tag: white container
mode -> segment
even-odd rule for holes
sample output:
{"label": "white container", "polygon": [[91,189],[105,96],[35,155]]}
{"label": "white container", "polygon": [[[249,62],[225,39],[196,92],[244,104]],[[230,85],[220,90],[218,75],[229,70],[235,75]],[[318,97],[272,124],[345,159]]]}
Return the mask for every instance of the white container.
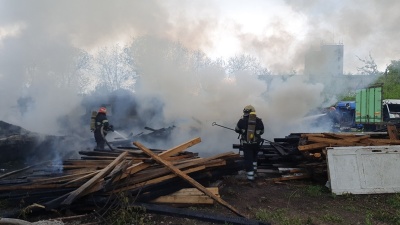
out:
{"label": "white container", "polygon": [[395,193],[400,192],[400,146],[354,146],[350,147],[331,147],[327,148],[327,159],[329,180],[332,193],[339,195],[348,193],[351,194],[363,194],[386,193]]}

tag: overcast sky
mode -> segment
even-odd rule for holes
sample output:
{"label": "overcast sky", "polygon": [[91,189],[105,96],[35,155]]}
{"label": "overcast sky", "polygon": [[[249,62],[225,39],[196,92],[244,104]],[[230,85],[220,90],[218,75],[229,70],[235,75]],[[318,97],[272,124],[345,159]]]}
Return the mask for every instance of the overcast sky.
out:
{"label": "overcast sky", "polygon": [[[204,51],[209,56],[215,58],[221,57],[226,58],[239,54],[249,54],[260,59],[261,63],[273,73],[286,73],[294,70],[301,72],[304,67],[304,53],[311,49],[317,49],[322,44],[344,44],[344,72],[356,72],[356,68],[363,65],[356,57],[366,58],[370,53],[382,72],[391,60],[399,60],[400,46],[399,12],[400,0],[355,0],[351,1],[337,0],[246,0],[208,0],[194,1],[172,0],[112,0],[71,0],[65,1],[43,0],[0,0],[0,101],[0,120],[23,124],[25,128],[53,132],[59,116],[73,108],[80,102],[74,90],[61,90],[57,88],[55,76],[64,76],[68,71],[73,53],[77,48],[91,51],[104,46],[127,43],[133,37],[150,36],[162,40],[180,43],[188,49]],[[232,128],[240,116],[242,108],[249,103],[255,105],[258,113],[270,126],[269,137],[280,137],[296,131],[290,127],[295,119],[303,117],[311,108],[319,106],[324,100],[320,98],[324,88],[322,84],[308,84],[301,76],[284,81],[276,79],[270,87],[244,74],[236,76],[236,82],[229,82],[221,71],[209,71],[198,78],[209,93],[195,96],[191,94],[199,84],[189,85],[192,80],[188,75],[193,75],[171,65],[164,67],[157,63],[157,51],[147,65],[148,72],[144,78],[148,89],[156,91],[165,98],[166,115],[199,119],[209,126],[214,120]],[[33,95],[36,104],[30,113],[21,118],[16,116],[15,110],[17,99]],[[35,77],[30,84],[29,94],[24,86],[30,78],[27,74]],[[260,97],[265,90],[269,90],[268,103]],[[220,135],[214,135],[216,143],[220,141]]]}
{"label": "overcast sky", "polygon": [[313,47],[317,47],[322,43],[343,43],[345,52],[344,72],[353,72],[360,63],[356,57],[365,58],[370,52],[381,70],[392,60],[397,60],[400,53],[400,31],[398,27],[400,2],[395,0],[380,1],[376,0],[355,0],[349,1],[327,0],[323,1],[309,0],[276,0],[272,1],[256,0],[243,1],[235,0],[225,0],[181,1],[175,0],[161,1],[135,1],[117,0],[112,2],[103,0],[81,1],[77,0],[65,1],[40,0],[34,1],[22,1],[2,0],[0,4],[0,43],[4,43],[8,37],[28,33],[32,40],[43,41],[47,38],[60,38],[76,47],[91,48],[113,42],[123,42],[131,37],[146,34],[155,35],[183,43],[187,47],[204,51],[213,57],[228,57],[235,54],[248,53],[259,57],[267,67],[278,72],[290,71],[294,69],[301,71],[304,67],[304,51]]}

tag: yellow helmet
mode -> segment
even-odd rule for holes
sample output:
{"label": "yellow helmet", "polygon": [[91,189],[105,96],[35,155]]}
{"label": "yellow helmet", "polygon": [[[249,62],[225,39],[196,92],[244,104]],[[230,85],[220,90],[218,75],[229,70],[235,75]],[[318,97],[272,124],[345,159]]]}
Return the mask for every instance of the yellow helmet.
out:
{"label": "yellow helmet", "polygon": [[255,109],[252,105],[248,105],[244,107],[243,112],[245,114],[250,114],[248,113],[254,112],[255,114]]}

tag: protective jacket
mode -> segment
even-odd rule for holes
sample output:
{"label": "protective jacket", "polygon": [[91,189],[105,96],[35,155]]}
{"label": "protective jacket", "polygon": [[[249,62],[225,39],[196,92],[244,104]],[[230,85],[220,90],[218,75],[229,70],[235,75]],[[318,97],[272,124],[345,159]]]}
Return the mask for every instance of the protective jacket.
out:
{"label": "protective jacket", "polygon": [[235,128],[235,132],[241,134],[241,140],[242,142],[251,144],[252,143],[257,143],[261,142],[261,136],[264,132],[264,125],[261,119],[257,117],[256,116],[255,133],[255,138],[249,143],[249,141],[247,139],[247,135],[249,120],[249,115],[244,115],[238,122]]}
{"label": "protective jacket", "polygon": [[110,129],[109,125],[110,127],[106,114],[102,113],[98,113],[96,116],[95,121],[95,129],[97,130],[101,128],[102,126],[103,128],[105,133],[108,133],[106,132]]}
{"label": "protective jacket", "polygon": [[[105,141],[105,139],[104,139],[107,134],[107,131],[112,130],[112,125],[109,124],[107,117],[105,113],[99,113],[96,115],[95,122],[95,128],[94,135],[97,145],[96,149],[104,149]],[[103,136],[104,134],[104,138]]]}

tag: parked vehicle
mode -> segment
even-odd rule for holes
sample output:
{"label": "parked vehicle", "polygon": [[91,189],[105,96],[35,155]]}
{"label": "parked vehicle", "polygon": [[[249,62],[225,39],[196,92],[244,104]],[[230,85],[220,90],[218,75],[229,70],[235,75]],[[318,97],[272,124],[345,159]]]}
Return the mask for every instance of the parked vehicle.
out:
{"label": "parked vehicle", "polygon": [[366,131],[374,131],[385,128],[388,123],[400,123],[400,99],[383,99],[383,90],[382,85],[378,85],[358,90],[356,94],[356,101],[341,101],[336,104],[336,111],[338,118],[334,125],[342,131],[354,129]]}

